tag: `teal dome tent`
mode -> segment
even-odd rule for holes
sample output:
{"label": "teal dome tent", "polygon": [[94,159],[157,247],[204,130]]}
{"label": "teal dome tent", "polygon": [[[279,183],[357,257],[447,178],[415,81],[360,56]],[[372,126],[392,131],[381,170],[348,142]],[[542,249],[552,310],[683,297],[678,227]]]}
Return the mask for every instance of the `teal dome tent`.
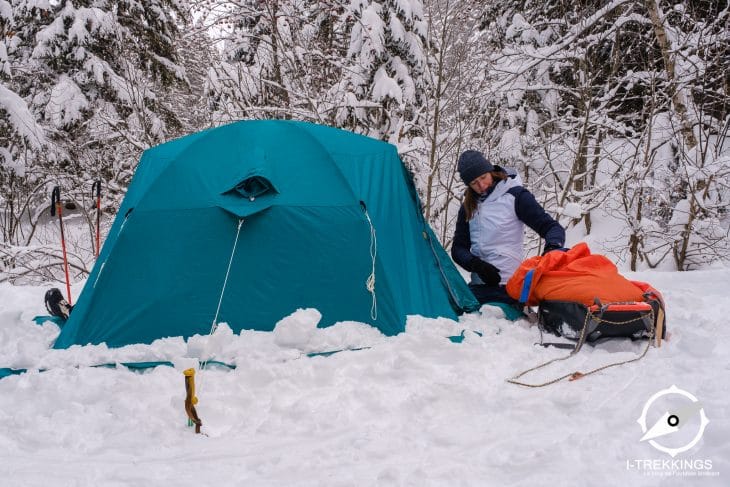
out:
{"label": "teal dome tent", "polygon": [[456,317],[460,313],[477,309],[479,305],[422,216],[415,188],[393,145],[338,129],[296,121],[242,121],[180,138],[145,151],[97,262],[72,313],[54,346],[62,349],[74,344],[103,343],[113,348],[134,343],[149,343],[158,338],[209,333],[213,321],[226,322],[236,333],[243,329],[271,330],[279,320],[300,308],[317,308],[322,314],[321,327],[347,320],[369,323],[389,336],[402,332],[407,315]]}

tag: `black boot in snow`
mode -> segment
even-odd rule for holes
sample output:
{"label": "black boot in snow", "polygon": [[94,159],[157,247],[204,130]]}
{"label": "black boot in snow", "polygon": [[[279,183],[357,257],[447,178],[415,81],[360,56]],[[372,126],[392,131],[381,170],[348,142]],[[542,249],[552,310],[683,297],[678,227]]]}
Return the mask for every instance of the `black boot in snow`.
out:
{"label": "black boot in snow", "polygon": [[45,295],[45,305],[48,311],[54,316],[67,320],[72,309],[68,302],[64,298],[61,292],[58,288],[52,288],[47,291]]}

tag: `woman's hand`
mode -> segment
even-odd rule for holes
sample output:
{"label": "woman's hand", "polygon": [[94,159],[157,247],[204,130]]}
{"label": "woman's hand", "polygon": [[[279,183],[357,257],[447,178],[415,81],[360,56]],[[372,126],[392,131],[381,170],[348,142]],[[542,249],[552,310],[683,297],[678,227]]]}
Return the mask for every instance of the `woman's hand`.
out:
{"label": "woman's hand", "polygon": [[501,280],[501,276],[499,270],[495,266],[475,257],[471,263],[472,270],[477,273],[480,278],[486,285],[493,286],[498,286]]}
{"label": "woman's hand", "polygon": [[546,245],[542,253],[543,256],[552,251],[557,250],[563,251],[567,251],[568,249],[558,244],[546,244]]}

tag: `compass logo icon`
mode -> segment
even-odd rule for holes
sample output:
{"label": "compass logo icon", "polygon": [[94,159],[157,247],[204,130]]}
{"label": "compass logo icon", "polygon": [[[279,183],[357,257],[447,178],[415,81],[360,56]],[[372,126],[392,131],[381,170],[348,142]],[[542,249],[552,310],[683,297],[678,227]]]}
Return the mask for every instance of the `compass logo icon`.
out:
{"label": "compass logo icon", "polygon": [[709,421],[699,400],[690,393],[673,385],[669,388],[659,391],[646,401],[641,415],[637,421],[642,429],[643,435],[640,441],[646,441],[656,449],[666,453],[673,457],[694,447],[700,440]]}

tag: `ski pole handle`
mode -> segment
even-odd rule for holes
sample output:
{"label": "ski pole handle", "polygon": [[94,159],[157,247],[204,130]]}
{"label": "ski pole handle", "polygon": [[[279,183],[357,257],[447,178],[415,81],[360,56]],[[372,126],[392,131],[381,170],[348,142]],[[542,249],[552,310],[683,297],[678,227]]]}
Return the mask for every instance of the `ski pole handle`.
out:
{"label": "ski pole handle", "polygon": [[101,193],[101,180],[96,180],[92,185],[92,199],[95,195],[96,199],[96,207],[97,211],[96,218],[96,257],[98,258],[100,251],[100,217],[101,211],[100,207]]}
{"label": "ski pole handle", "polygon": [[92,184],[92,197],[96,197],[98,201],[99,198],[100,200],[101,194],[101,182],[102,181],[98,180]]}
{"label": "ski pole handle", "polygon": [[59,214],[60,212],[60,188],[57,186],[55,186],[52,191],[51,198],[51,206],[50,213],[51,211],[51,216],[55,216],[58,205]]}

